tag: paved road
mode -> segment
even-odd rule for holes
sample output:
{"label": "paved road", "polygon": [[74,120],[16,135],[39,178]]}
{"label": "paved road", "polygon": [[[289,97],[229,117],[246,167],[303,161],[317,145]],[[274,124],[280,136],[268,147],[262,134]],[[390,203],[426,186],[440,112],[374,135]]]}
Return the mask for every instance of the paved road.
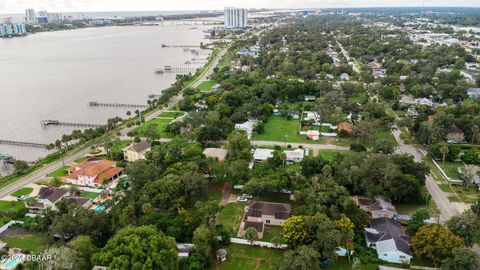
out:
{"label": "paved road", "polygon": [[[0,198],[4,197],[29,184],[41,179],[50,173],[60,168],[65,164],[73,163],[75,159],[77,159],[84,156],[89,149],[89,147],[80,148],[80,151],[74,153],[69,155],[64,158],[64,164],[61,160],[50,163],[32,173],[25,176],[21,178],[15,182],[5,187],[0,189]],[[218,54],[216,58],[204,72],[193,82],[187,87],[192,87],[194,88],[204,81],[213,73],[213,69],[217,66],[221,58],[226,52],[227,48],[225,48]],[[153,112],[145,116],[146,121],[150,120],[158,116],[164,111],[168,110],[166,107],[165,109],[153,111]],[[168,104],[168,108],[177,103],[183,98],[181,93],[176,96],[172,98]],[[123,135],[132,128],[125,128],[120,131]]]}
{"label": "paved road", "polygon": [[[440,220],[442,223],[444,222],[453,216],[461,212],[461,210],[467,207],[465,204],[457,203],[451,203],[448,199],[447,195],[440,189],[437,183],[429,173],[426,177],[426,187],[440,211]],[[397,129],[392,131],[394,136],[398,143],[398,148],[397,146],[396,152],[400,154],[407,154],[412,155],[417,162],[421,162],[425,154],[417,148],[412,145],[405,144],[403,140],[400,137],[401,132]]]}
{"label": "paved road", "polygon": [[[332,150],[345,151],[349,151],[350,148],[348,147],[337,146],[332,144],[318,144],[298,143],[293,143],[287,142],[287,144],[292,146],[292,148],[299,148],[300,145],[304,148],[309,148],[317,150]],[[252,145],[257,146],[276,146],[274,145],[284,146],[285,144],[284,142],[272,141],[252,141]]]}

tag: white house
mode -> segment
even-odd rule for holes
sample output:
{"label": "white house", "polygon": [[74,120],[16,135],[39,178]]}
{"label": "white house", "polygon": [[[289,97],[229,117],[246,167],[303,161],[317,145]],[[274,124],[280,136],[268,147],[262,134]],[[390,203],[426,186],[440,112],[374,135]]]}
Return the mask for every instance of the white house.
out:
{"label": "white house", "polygon": [[253,158],[254,162],[258,163],[261,162],[268,160],[268,158],[272,158],[274,150],[270,149],[264,149],[258,148],[254,150],[253,154]]}
{"label": "white house", "polygon": [[409,264],[411,259],[413,258],[410,248],[410,240],[409,236],[405,234],[401,225],[397,222],[388,218],[382,217],[384,218],[375,218],[370,221],[370,227],[366,228],[365,229],[366,246],[374,248],[377,252],[378,258],[387,262]]}
{"label": "white house", "polygon": [[345,73],[341,73],[340,75],[340,79],[343,80],[348,81],[349,79],[349,74]]}
{"label": "white house", "polygon": [[77,185],[93,187],[97,187],[101,186],[105,182],[107,182],[116,179],[122,175],[124,169],[116,166],[116,162],[107,160],[98,160],[94,161],[86,161],[79,163],[75,164],[68,169],[69,175],[65,178],[65,182]]}
{"label": "white house", "polygon": [[236,124],[235,127],[236,130],[241,130],[246,132],[249,139],[252,137],[253,131],[257,122],[257,120],[256,119],[252,119],[242,123]]}
{"label": "white house", "polygon": [[284,152],[286,156],[286,163],[290,164],[297,163],[303,160],[304,156],[304,150],[302,149],[296,149],[294,150],[285,150]]}
{"label": "white house", "polygon": [[42,186],[39,191],[37,201],[33,203],[33,204],[29,206],[29,210],[36,213],[48,208],[54,210],[56,209],[55,204],[63,198],[70,195],[69,190],[65,189],[52,187],[46,187]]}

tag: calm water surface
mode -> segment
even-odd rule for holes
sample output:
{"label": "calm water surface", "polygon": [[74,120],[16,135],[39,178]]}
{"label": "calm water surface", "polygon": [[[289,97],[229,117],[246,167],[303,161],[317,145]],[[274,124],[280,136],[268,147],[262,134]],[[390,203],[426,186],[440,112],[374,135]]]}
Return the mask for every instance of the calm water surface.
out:
{"label": "calm water surface", "polygon": [[[147,96],[154,93],[158,94],[175,80],[175,74],[156,75],[154,70],[165,65],[184,66],[185,61],[195,58],[206,58],[206,55],[196,56],[179,48],[162,48],[161,44],[188,45],[198,45],[202,42],[208,42],[204,38],[206,27],[199,26],[194,29],[190,26],[169,25],[145,27],[109,27],[34,34],[23,38],[0,39],[0,140],[9,140],[48,143],[53,142],[63,134],[71,132],[74,128],[52,126],[45,128],[41,128],[40,121],[46,119],[52,119],[68,122],[76,122],[104,124],[108,118],[115,116],[125,117],[127,111],[136,109],[94,108],[88,106],[89,101],[116,103],[146,104]],[[0,144],[0,153],[12,155],[18,159],[33,160],[46,154],[45,150],[41,149],[8,146]]]}

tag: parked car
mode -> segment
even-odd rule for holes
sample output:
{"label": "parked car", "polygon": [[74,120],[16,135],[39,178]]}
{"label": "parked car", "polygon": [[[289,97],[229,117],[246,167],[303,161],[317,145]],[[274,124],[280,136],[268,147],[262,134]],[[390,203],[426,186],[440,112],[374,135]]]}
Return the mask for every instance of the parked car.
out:
{"label": "parked car", "polygon": [[253,196],[250,194],[244,194],[241,196],[247,199],[253,199]]}
{"label": "parked car", "polygon": [[249,200],[246,198],[242,196],[244,195],[240,196],[237,198],[237,202],[246,202]]}
{"label": "parked car", "polygon": [[17,196],[17,200],[20,201],[26,201],[28,197],[24,195],[20,195],[22,196]]}

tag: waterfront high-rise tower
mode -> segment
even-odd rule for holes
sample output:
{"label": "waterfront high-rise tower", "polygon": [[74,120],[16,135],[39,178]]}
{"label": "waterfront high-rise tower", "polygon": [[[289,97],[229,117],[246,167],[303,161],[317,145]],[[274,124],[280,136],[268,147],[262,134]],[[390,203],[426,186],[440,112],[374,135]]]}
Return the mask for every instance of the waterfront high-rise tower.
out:
{"label": "waterfront high-rise tower", "polygon": [[239,8],[226,7],[225,10],[224,16],[224,20],[225,28],[243,28],[247,27],[247,9]]}
{"label": "waterfront high-rise tower", "polygon": [[36,17],[35,10],[33,9],[26,9],[25,12],[25,16],[26,14],[25,19],[26,23],[32,24],[36,23]]}

